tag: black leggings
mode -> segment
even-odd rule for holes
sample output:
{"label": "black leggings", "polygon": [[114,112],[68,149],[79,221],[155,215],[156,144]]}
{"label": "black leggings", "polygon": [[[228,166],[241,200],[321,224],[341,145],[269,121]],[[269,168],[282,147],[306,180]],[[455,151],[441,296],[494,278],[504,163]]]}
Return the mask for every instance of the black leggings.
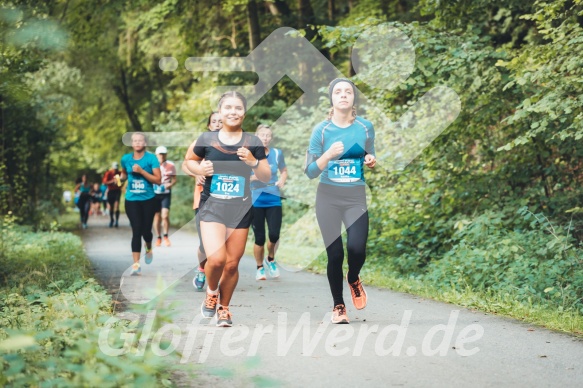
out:
{"label": "black leggings", "polygon": [[[109,190],[108,193],[107,202],[109,203],[110,207],[110,220],[113,224],[114,218],[114,208],[115,202],[119,203],[121,194],[121,190]],[[119,206],[118,209],[115,213],[115,221],[118,222],[120,213],[119,210]]]}
{"label": "black leggings", "polygon": [[358,276],[366,258],[366,244],[368,236],[369,219],[366,203],[365,186],[340,187],[319,183],[316,199],[316,215],[326,248],[328,261],[327,268],[327,274],[335,307],[339,304],[344,304],[343,295],[343,272],[342,267],[344,259],[344,251],[341,232],[341,227],[343,222],[347,230],[348,281],[352,283],[358,280]]}
{"label": "black leggings", "polygon": [[141,240],[142,236],[146,243],[151,243],[153,236],[152,231],[153,219],[156,212],[157,206],[155,198],[151,198],[151,199],[139,201],[125,201],[125,209],[132,228],[132,237],[131,244],[132,252],[141,252]]}
{"label": "black leggings", "polygon": [[279,240],[282,221],[282,206],[274,206],[272,207],[253,207],[253,215],[252,228],[254,232],[255,240],[255,244],[259,246],[264,246],[266,239],[265,226],[265,222],[267,222],[269,237],[269,241],[275,244]]}
{"label": "black leggings", "polygon": [[77,205],[80,211],[80,219],[82,224],[86,224],[88,222],[89,210],[90,212],[91,199],[90,195],[87,193],[81,193]]}

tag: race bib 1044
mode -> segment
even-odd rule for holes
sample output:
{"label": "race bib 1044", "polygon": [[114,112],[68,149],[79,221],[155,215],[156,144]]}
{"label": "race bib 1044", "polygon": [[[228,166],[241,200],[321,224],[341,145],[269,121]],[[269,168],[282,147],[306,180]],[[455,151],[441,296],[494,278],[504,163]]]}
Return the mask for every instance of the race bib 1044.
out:
{"label": "race bib 1044", "polygon": [[244,196],[245,188],[245,177],[223,174],[217,174],[212,176],[210,191],[211,196],[224,199],[241,198]]}
{"label": "race bib 1044", "polygon": [[331,181],[336,182],[355,182],[361,180],[361,168],[360,159],[341,159],[328,162],[328,177]]}

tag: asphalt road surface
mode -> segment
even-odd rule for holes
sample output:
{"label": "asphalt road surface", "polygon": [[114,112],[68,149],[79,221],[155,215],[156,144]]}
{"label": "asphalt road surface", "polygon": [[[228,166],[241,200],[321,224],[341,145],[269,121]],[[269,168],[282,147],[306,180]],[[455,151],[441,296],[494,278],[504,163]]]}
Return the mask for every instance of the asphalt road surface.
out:
{"label": "asphalt road surface", "polygon": [[[199,386],[224,383],[236,386],[268,385],[313,387],[378,386],[429,387],[474,386],[557,387],[583,387],[583,340],[520,322],[388,290],[366,287],[369,301],[366,309],[358,311],[351,306],[349,291],[344,287],[350,322],[349,326],[330,324],[331,296],[326,277],[302,271],[290,272],[283,270],[280,279],[255,280],[255,263],[252,257],[244,256],[241,261],[239,282],[230,306],[234,324],[232,328],[217,328],[214,321],[201,319],[200,308],[205,293],[196,291],[192,284],[198,239],[193,228],[188,226],[171,234],[172,246],[155,248],[153,264],[142,264],[142,276],[129,277],[131,232],[128,220],[122,217],[119,230],[107,228],[108,217],[90,219],[89,228],[80,233],[95,270],[95,275],[122,304],[122,309],[132,303],[144,303],[156,297],[175,302],[173,323],[162,334],[173,341],[170,349],[181,353],[181,364],[197,369],[196,378],[181,371],[174,374],[175,383],[181,386]],[[156,316],[156,310],[140,317],[146,325]],[[172,287],[160,286],[160,279]]]}

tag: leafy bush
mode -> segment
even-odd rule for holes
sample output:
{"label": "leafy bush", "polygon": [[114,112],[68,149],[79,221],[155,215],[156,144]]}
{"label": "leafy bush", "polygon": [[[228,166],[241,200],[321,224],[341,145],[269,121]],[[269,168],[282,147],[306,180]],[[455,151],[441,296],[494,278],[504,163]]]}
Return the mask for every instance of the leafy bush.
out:
{"label": "leafy bush", "polygon": [[[177,363],[173,353],[164,358],[155,355],[149,346],[141,352],[136,341],[121,341],[129,336],[134,339],[141,338],[141,329],[138,321],[117,320],[112,326],[112,300],[103,288],[87,275],[89,264],[83,252],[80,238],[68,233],[33,233],[22,227],[14,225],[11,219],[5,217],[2,223],[3,228],[1,265],[2,281],[0,288],[0,386],[120,386],[129,385],[152,386],[169,385],[169,362]],[[105,328],[109,328],[108,343],[112,349],[125,349],[125,354],[117,356],[104,354],[100,347],[101,335]],[[152,335],[168,319],[166,309],[158,307]],[[164,349],[169,345],[162,340],[159,348]]]}
{"label": "leafy bush", "polygon": [[535,215],[523,207],[517,213],[519,221],[523,221],[523,227],[506,227],[502,214],[491,211],[486,212],[471,220],[468,225],[455,233],[453,237],[455,244],[443,257],[430,263],[422,279],[443,288],[455,287],[458,291],[468,286],[478,290],[493,290],[501,293],[511,291],[525,302],[530,298],[545,299],[548,304],[564,310],[577,310],[583,314],[583,278],[580,274],[583,269],[582,251],[575,246],[575,240],[569,233],[569,228],[556,228],[541,214]]}

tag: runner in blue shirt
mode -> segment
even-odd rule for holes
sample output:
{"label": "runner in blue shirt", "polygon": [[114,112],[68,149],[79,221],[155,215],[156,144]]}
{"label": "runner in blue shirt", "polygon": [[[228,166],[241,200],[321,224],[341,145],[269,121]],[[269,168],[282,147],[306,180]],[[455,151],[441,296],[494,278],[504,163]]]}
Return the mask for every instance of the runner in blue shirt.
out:
{"label": "runner in blue shirt", "polygon": [[139,275],[141,271],[139,262],[141,250],[141,238],[145,239],[146,251],[145,260],[146,264],[150,264],[153,258],[152,249],[152,226],[155,213],[157,209],[153,184],[161,184],[161,178],[160,165],[156,156],[146,151],[147,141],[145,134],[137,132],[131,135],[133,152],[123,156],[121,160],[122,171],[121,176],[121,181],[128,181],[125,197],[125,209],[132,228],[132,238],[131,245],[134,264],[132,266],[131,275]]}
{"label": "runner in blue shirt", "polygon": [[341,233],[341,227],[343,222],[347,231],[348,274],[347,279],[355,309],[363,309],[367,303],[367,296],[362,284],[359,274],[366,258],[366,246],[369,222],[366,200],[363,165],[373,169],[376,163],[374,143],[375,135],[372,123],[355,114],[356,88],[350,80],[340,78],[332,81],[328,89],[330,102],[332,106],[328,119],[316,126],[312,133],[307,156],[305,172],[310,179],[320,176],[316,199],[316,215],[326,248],[328,260],[327,273],[334,304],[332,323],[349,323],[343,296],[343,270],[344,252]]}
{"label": "runner in blue shirt", "polygon": [[77,182],[75,189],[76,196],[78,196],[78,200],[76,203],[80,211],[81,226],[84,230],[88,228],[87,224],[89,215],[90,205],[90,196],[91,186],[88,181],[86,173],[80,178]]}
{"label": "runner in blue shirt", "polygon": [[[262,142],[267,154],[267,158],[271,171],[271,180],[266,183],[261,182],[252,174],[251,179],[251,184],[253,204],[253,219],[252,226],[255,238],[254,253],[257,265],[256,280],[266,280],[266,273],[273,278],[278,278],[280,274],[275,258],[282,222],[282,211],[281,192],[287,179],[287,170],[283,153],[280,149],[269,147],[273,136],[271,127],[261,124],[256,131],[256,135]],[[268,256],[264,258],[264,247],[266,240],[265,225],[267,221],[269,239],[267,246]],[[278,170],[281,174],[278,180]]]}

